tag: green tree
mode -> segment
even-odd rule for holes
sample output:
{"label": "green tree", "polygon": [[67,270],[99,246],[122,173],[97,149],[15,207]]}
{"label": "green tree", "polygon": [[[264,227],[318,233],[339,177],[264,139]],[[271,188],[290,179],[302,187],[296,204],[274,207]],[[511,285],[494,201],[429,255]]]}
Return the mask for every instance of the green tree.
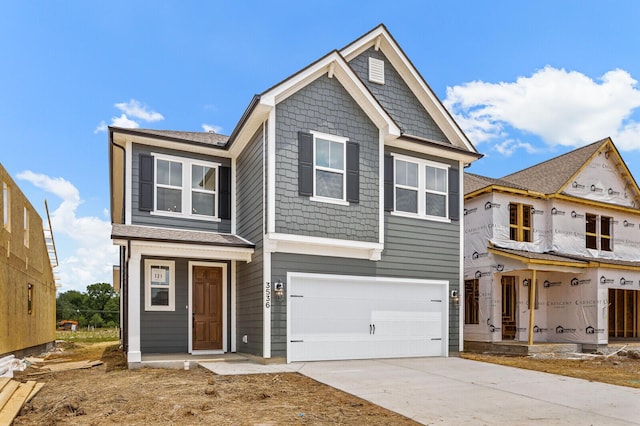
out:
{"label": "green tree", "polygon": [[101,327],[107,324],[119,324],[119,296],[109,283],[96,283],[87,286],[87,292],[83,293],[76,290],[71,290],[59,294],[56,301],[56,317],[57,321],[64,320],[77,320],[80,327],[91,325],[97,327]]}
{"label": "green tree", "polygon": [[107,302],[115,296],[115,292],[111,284],[107,283],[96,283],[87,286],[87,295],[89,299],[89,304],[90,308],[96,311],[103,311]]}
{"label": "green tree", "polygon": [[64,320],[78,320],[79,314],[85,311],[87,308],[88,299],[86,294],[80,292],[75,290],[69,290],[69,291],[59,294],[56,301],[56,317],[57,321]]}

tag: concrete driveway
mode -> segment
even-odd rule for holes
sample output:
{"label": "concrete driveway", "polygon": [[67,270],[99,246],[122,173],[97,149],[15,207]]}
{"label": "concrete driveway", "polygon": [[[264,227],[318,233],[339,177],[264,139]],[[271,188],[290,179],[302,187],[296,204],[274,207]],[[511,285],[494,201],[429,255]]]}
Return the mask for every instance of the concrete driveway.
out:
{"label": "concrete driveway", "polygon": [[401,414],[423,424],[456,425],[640,425],[640,389],[629,388],[473,361],[454,357],[312,362],[301,363],[260,365],[252,363],[204,363],[200,364],[218,374],[252,374],[296,371],[325,384],[344,391]]}

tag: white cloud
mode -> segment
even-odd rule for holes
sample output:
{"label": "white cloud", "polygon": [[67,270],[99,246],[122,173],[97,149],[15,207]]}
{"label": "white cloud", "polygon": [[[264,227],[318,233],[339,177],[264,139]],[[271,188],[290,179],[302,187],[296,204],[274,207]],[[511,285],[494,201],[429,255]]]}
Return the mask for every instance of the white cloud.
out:
{"label": "white cloud", "polygon": [[[111,118],[111,126],[126,128],[140,128],[140,123],[134,119],[151,122],[164,120],[164,116],[157,112],[149,109],[149,107],[134,99],[129,100],[131,101],[113,104],[113,105],[123,113],[120,116]],[[98,125],[93,133],[106,132],[108,127],[105,121],[103,120]]]}
{"label": "white cloud", "polygon": [[493,148],[498,152],[503,155],[507,157],[511,156],[516,150],[520,149],[524,149],[527,153],[531,154],[537,152],[537,151],[531,144],[517,140],[507,139],[503,141],[495,144]]}
{"label": "white cloud", "polygon": [[530,149],[531,145],[501,141],[508,138],[508,127],[539,136],[549,145],[580,146],[610,135],[621,150],[640,149],[640,123],[630,119],[634,110],[640,106],[640,92],[636,82],[627,71],[618,69],[607,72],[597,81],[581,73],[547,66],[528,77],[520,77],[514,82],[489,83],[477,81],[447,88],[447,96],[444,103],[474,143],[492,143],[496,150],[511,154],[515,148]]}
{"label": "white cloud", "polygon": [[77,210],[82,202],[78,189],[70,182],[62,178],[53,178],[43,174],[38,174],[28,170],[16,175],[18,179],[25,180],[40,188],[57,196],[63,200],[60,204],[51,214],[51,222],[55,239],[62,237],[69,242],[69,252],[62,252],[57,240],[56,243],[60,264],[59,268],[63,289],[74,289],[85,292],[87,285],[97,282],[112,282],[112,265],[117,262],[117,248],[112,245],[110,238],[111,226],[110,222],[97,217],[87,216],[81,217],[77,216]]}
{"label": "white cloud", "polygon": [[128,115],[148,122],[152,122],[164,120],[164,116],[157,112],[148,109],[148,106],[143,104],[135,99],[132,99],[128,102],[116,103],[114,106],[119,109],[124,113]]}
{"label": "white cloud", "polygon": [[221,132],[223,128],[220,126],[206,124],[202,124],[202,127],[205,132],[210,132],[219,133]]}

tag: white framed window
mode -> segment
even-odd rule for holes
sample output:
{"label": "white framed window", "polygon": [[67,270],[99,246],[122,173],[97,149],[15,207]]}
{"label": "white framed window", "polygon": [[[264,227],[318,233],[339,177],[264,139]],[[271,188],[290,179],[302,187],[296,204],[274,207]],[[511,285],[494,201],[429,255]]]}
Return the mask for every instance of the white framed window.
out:
{"label": "white framed window", "polygon": [[312,131],[313,137],[313,196],[310,200],[327,202],[348,205],[346,198],[347,172],[346,174],[346,145],[348,138]]}
{"label": "white framed window", "polygon": [[193,219],[210,220],[218,221],[218,193],[217,189],[219,164],[191,159],[175,157],[159,154],[153,154],[155,163],[154,189],[155,193],[154,201],[155,205],[153,214],[172,216],[188,217]]}
{"label": "white framed window", "polygon": [[432,161],[394,154],[394,214],[430,219],[443,220],[448,220],[448,165],[437,163]]}
{"label": "white framed window", "polygon": [[3,225],[6,230],[10,232],[11,230],[11,225],[10,216],[11,210],[10,189],[7,183],[3,181]]}
{"label": "white framed window", "polygon": [[175,311],[175,262],[166,260],[145,259],[144,263],[145,267],[145,311]]}

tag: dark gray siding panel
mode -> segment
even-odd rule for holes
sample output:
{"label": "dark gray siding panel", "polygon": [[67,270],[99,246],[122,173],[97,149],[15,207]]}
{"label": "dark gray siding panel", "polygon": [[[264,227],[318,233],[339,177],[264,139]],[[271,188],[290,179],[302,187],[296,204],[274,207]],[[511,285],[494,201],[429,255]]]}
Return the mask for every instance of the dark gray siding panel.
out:
{"label": "dark gray siding panel", "polygon": [[[237,351],[259,356],[263,355],[263,278],[263,183],[263,155],[262,132],[259,131],[237,159],[237,234],[256,244],[251,263],[238,262],[237,267]],[[246,334],[248,343],[243,343],[241,338]]]}
{"label": "dark gray siding panel", "polygon": [[184,152],[155,147],[150,147],[134,143],[132,155],[132,224],[137,225],[142,225],[185,229],[227,233],[231,232],[231,220],[225,220],[215,222],[200,220],[186,219],[153,215],[148,212],[139,210],[139,158],[140,154],[160,153],[177,157],[194,158],[205,161],[209,161],[219,163],[225,166],[230,166],[230,160],[231,159]]}
{"label": "dark gray siding panel", "polygon": [[[379,146],[379,131],[342,86],[337,79],[323,76],[278,104],[276,108],[276,212],[276,232],[310,236],[374,242],[378,242]],[[310,201],[308,197],[298,195],[298,131],[308,132],[312,130],[345,137],[360,145],[360,175],[359,202],[346,206]]]}
{"label": "dark gray siding panel", "polygon": [[[449,142],[447,138],[411,91],[405,82],[381,51],[371,48],[352,60],[350,64],[356,73],[400,127],[404,133],[443,142]],[[368,82],[368,67],[369,56],[378,59],[385,61],[385,85]]]}
{"label": "dark gray siding panel", "polygon": [[188,328],[189,324],[188,311],[185,307],[188,303],[188,259],[166,259],[175,261],[175,278],[176,282],[175,295],[175,311],[168,312],[162,311],[145,311],[145,296],[144,259],[142,259],[140,284],[141,298],[140,310],[141,314],[140,333],[141,353],[186,353],[188,349]]}
{"label": "dark gray siding panel", "polygon": [[[189,261],[202,261],[202,259],[168,258],[161,259],[175,261],[175,278],[176,282],[175,295],[175,310],[170,312],[160,311],[145,311],[144,257],[141,264],[141,304],[140,308],[141,316],[141,353],[188,353],[188,334],[190,325],[188,312],[189,298]],[[206,261],[227,264],[227,299],[225,303],[230,307],[231,273],[231,266],[229,261],[210,259]],[[230,337],[231,310],[227,308],[227,316],[224,320],[227,327],[227,348],[230,348],[231,336]]]}
{"label": "dark gray siding panel", "polygon": [[[445,223],[395,216],[385,212],[385,247],[381,260],[376,264],[379,276],[445,280],[449,281],[449,290],[459,289],[460,257],[460,233],[459,222]],[[459,306],[449,304],[449,351],[454,353],[459,351]]]}
{"label": "dark gray siding panel", "polygon": [[[372,276],[376,276],[376,262],[360,259],[350,259],[334,257],[313,256],[281,253],[273,253],[272,258],[272,281],[280,280],[285,283],[287,282],[287,272],[319,273],[326,274]],[[272,336],[272,357],[286,357],[286,300],[279,301],[273,298],[271,330]]]}

